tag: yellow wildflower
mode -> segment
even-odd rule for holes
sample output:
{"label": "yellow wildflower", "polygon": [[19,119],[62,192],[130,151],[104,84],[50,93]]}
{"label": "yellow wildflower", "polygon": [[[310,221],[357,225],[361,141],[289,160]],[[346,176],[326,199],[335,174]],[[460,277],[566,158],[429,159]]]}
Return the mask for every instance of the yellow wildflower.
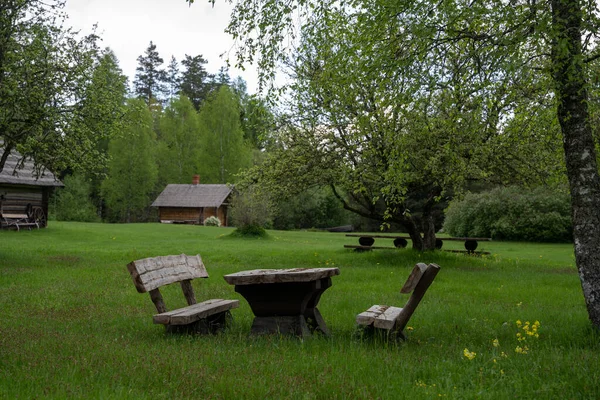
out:
{"label": "yellow wildflower", "polygon": [[492,343],[493,347],[497,347],[495,348],[499,347],[499,341],[497,338],[493,340]]}
{"label": "yellow wildflower", "polygon": [[467,359],[472,360],[475,358],[477,353],[475,352],[470,352],[467,347],[463,350],[463,354]]}

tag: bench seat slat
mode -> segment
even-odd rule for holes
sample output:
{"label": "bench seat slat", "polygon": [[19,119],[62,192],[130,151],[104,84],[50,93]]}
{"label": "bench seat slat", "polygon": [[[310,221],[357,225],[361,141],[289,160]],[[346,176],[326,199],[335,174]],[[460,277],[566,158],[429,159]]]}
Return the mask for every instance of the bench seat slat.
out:
{"label": "bench seat slat", "polygon": [[208,317],[212,315],[230,310],[230,309],[239,307],[239,300],[210,299],[206,301],[182,308],[154,315],[153,320],[155,324],[174,325],[186,325]]}
{"label": "bench seat slat", "polygon": [[393,329],[396,320],[399,316],[403,308],[381,305],[375,305],[364,312],[357,315],[356,322],[361,325],[372,325],[376,328],[385,329]]}

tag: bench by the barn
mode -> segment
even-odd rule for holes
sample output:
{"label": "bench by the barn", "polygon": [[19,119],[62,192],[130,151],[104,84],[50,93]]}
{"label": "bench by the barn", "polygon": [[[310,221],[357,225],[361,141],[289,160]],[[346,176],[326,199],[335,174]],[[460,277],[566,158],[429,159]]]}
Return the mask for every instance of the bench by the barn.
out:
{"label": "bench by the barn", "polygon": [[[135,286],[139,293],[148,292],[159,314],[154,315],[153,320],[155,324],[162,324],[166,326],[168,332],[186,332],[213,333],[221,329],[225,326],[230,309],[239,307],[239,300],[212,299],[197,304],[191,281],[196,278],[208,278],[208,273],[199,255],[191,256],[183,254],[149,258],[133,261],[127,265]],[[179,281],[188,306],[183,308],[167,311],[159,288]]]}
{"label": "bench by the barn", "polygon": [[406,305],[402,308],[383,305],[374,305],[366,311],[359,314],[356,318],[357,324],[385,332],[394,333],[401,339],[405,339],[404,329],[415,310],[429,287],[435,278],[440,269],[439,265],[418,263],[413,269],[409,277],[401,290],[401,293],[408,293],[413,292]]}

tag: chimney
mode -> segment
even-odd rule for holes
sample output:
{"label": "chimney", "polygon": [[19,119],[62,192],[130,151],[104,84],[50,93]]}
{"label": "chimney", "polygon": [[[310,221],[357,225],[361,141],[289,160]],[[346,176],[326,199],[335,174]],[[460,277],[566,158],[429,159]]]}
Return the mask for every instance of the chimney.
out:
{"label": "chimney", "polygon": [[195,175],[193,176],[193,180],[192,184],[194,185],[198,185],[200,182],[200,177],[199,175]]}

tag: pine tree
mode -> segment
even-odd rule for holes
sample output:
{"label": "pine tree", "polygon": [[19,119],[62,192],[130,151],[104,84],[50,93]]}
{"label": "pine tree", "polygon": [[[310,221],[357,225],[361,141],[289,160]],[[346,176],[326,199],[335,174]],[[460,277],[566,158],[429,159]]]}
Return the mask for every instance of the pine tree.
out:
{"label": "pine tree", "polygon": [[181,80],[181,74],[179,70],[179,65],[175,57],[172,56],[166,72],[166,77],[167,91],[170,100],[176,97],[180,90]]}
{"label": "pine tree", "polygon": [[167,80],[167,74],[165,70],[160,68],[164,61],[156,50],[156,46],[151,40],[149,45],[144,54],[137,58],[138,64],[134,81],[134,91],[137,96],[143,99],[147,104],[151,104],[153,99],[160,101],[165,91],[164,87]]}
{"label": "pine tree", "polygon": [[181,92],[192,101],[196,110],[199,110],[201,103],[207,98],[212,86],[211,82],[213,77],[206,71],[205,66],[207,61],[201,54],[193,57],[186,54],[182,64],[185,69],[182,73],[180,88]]}

